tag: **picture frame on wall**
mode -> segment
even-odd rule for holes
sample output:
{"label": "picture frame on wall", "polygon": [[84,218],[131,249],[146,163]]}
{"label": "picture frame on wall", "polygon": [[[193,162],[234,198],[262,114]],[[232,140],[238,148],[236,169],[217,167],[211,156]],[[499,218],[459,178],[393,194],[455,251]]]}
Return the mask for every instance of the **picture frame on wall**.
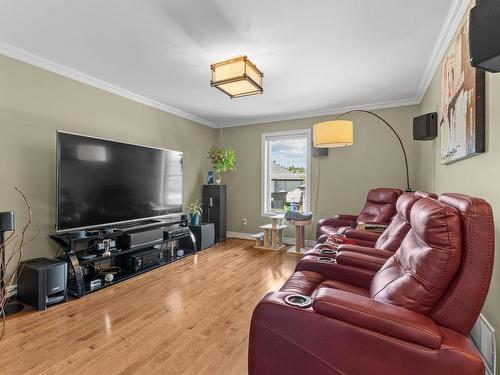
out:
{"label": "picture frame on wall", "polygon": [[471,67],[470,61],[469,42],[469,12],[468,10],[457,35],[453,39],[446,53],[441,70],[441,106],[439,116],[439,124],[441,144],[440,154],[441,164],[449,164],[485,152],[485,71]]}

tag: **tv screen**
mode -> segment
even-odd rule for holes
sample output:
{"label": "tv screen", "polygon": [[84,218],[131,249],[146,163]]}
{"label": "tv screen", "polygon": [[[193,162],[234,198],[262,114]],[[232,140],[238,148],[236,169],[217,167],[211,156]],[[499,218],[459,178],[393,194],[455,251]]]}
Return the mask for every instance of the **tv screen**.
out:
{"label": "tv screen", "polygon": [[182,212],[183,157],[182,152],[130,144],[57,131],[57,207],[56,230],[61,231],[111,225],[145,219],[154,218]]}

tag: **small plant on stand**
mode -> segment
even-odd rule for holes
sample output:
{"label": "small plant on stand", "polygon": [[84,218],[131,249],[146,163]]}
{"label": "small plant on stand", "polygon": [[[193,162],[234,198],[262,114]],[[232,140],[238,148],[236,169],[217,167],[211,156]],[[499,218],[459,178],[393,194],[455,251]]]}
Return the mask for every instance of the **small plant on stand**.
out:
{"label": "small plant on stand", "polygon": [[218,146],[214,146],[210,149],[208,157],[212,163],[213,170],[216,176],[215,183],[219,185],[222,183],[221,176],[224,172],[233,171],[236,169],[237,158],[235,150],[231,147]]}
{"label": "small plant on stand", "polygon": [[200,222],[200,218],[203,211],[202,207],[203,203],[200,203],[197,199],[196,202],[189,205],[189,213],[191,225],[199,225]]}

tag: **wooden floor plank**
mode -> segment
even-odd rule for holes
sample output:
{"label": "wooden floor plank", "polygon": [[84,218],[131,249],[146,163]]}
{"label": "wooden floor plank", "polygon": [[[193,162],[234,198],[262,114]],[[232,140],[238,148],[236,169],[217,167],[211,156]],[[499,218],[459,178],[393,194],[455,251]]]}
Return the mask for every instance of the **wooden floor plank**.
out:
{"label": "wooden floor plank", "polygon": [[253,241],[230,239],[196,255],[163,267],[77,300],[73,300],[41,312],[30,309],[8,319],[6,335],[0,344],[0,372],[5,375],[30,374],[184,374],[247,374],[248,333],[252,311],[260,299],[269,291],[278,289],[292,273],[300,256],[288,253],[253,249]]}

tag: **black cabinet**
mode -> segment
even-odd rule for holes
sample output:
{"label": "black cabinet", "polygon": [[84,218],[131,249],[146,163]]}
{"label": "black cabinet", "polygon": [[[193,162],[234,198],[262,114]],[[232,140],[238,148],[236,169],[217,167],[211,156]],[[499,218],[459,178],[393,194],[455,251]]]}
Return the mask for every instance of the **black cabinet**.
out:
{"label": "black cabinet", "polygon": [[213,223],[215,228],[215,242],[225,241],[226,235],[226,185],[203,185],[203,222],[209,223]]}

